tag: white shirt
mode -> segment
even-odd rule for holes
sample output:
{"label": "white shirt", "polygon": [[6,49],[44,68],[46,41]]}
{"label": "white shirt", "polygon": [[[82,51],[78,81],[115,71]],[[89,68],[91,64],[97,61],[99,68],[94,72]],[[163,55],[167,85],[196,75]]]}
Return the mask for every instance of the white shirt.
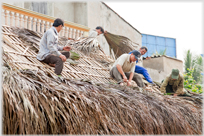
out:
{"label": "white shirt", "polygon": [[123,71],[126,72],[133,72],[134,74],[136,62],[130,62],[130,55],[132,54],[123,54],[114,62],[116,63],[114,63],[112,68],[116,66],[118,64],[121,66]]}

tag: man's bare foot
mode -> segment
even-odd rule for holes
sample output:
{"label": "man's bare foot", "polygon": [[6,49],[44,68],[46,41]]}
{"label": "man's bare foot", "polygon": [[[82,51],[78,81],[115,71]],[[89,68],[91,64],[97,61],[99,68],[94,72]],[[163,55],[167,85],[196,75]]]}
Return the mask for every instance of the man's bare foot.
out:
{"label": "man's bare foot", "polygon": [[53,64],[49,63],[49,64],[51,67],[55,67],[55,64]]}

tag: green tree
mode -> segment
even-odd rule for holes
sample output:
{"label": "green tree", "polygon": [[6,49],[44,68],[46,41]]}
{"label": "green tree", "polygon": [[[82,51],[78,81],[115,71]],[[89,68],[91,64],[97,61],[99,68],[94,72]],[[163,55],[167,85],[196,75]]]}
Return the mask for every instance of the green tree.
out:
{"label": "green tree", "polygon": [[191,69],[187,68],[187,70],[188,72],[184,74],[184,88],[190,91],[197,93],[203,93],[203,89],[202,85],[201,85],[197,83],[196,85],[196,81],[195,81],[193,76],[194,70],[195,69]]}
{"label": "green tree", "polygon": [[195,57],[194,67],[194,71],[192,75],[193,75],[194,79],[198,82],[196,83],[202,83],[202,77],[201,73],[203,72],[203,58],[199,55]]}
{"label": "green tree", "polygon": [[202,77],[201,72],[203,72],[203,58],[199,55],[193,55],[190,51],[189,49],[185,54],[187,55],[185,56],[184,61],[185,73],[186,73],[190,72],[188,71],[194,69],[192,73],[192,75],[193,77],[197,84],[198,83],[202,83]]}
{"label": "green tree", "polygon": [[184,59],[185,73],[189,72],[188,71],[187,69],[192,69],[192,52],[191,54],[190,50],[189,50],[185,53],[186,55]]}

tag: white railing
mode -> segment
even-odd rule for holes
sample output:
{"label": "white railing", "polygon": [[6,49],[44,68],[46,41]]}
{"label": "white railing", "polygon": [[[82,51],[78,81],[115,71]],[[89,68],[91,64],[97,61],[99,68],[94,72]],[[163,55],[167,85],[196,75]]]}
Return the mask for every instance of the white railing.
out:
{"label": "white railing", "polygon": [[[14,26],[18,27],[25,28],[35,31],[43,33],[51,27],[53,23],[56,18],[46,15],[36,12],[26,9],[11,5],[6,3],[2,3],[2,25]],[[87,27],[82,25],[67,21],[64,21],[64,26],[62,30],[60,31],[59,35],[62,36],[66,36],[64,37],[75,39],[82,36],[87,36],[90,29],[90,28]]]}

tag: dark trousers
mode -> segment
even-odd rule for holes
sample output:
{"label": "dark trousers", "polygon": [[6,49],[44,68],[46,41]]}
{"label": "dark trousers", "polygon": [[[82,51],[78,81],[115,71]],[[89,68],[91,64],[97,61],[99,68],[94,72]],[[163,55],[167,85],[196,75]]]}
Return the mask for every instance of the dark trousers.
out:
{"label": "dark trousers", "polygon": [[[174,85],[169,85],[169,83],[166,87],[166,93],[176,93],[173,91],[173,87],[172,86]],[[164,81],[163,79],[161,83],[165,82]]]}
{"label": "dark trousers", "polygon": [[[55,72],[57,75],[61,75],[61,74],[63,67],[63,62],[61,58],[52,54],[51,54],[47,56],[46,57],[43,61],[44,62],[48,64],[55,64]],[[69,58],[70,54],[68,51],[65,51],[60,53],[66,56],[66,58]]]}
{"label": "dark trousers", "polygon": [[173,90],[172,86],[174,85],[169,85],[169,83],[166,87],[166,93],[175,93]]}

